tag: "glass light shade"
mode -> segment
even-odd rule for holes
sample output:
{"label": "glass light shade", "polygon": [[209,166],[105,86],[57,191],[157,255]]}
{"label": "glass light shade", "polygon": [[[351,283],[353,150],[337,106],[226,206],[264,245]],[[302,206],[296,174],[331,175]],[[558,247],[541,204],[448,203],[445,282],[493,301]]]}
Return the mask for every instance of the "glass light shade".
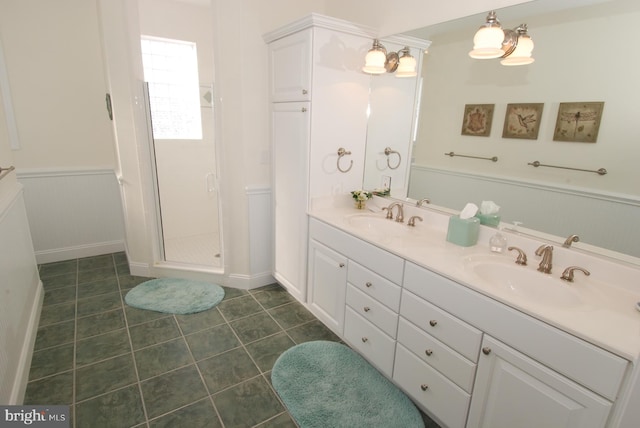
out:
{"label": "glass light shade", "polygon": [[518,38],[518,43],[513,53],[509,56],[501,60],[501,64],[507,66],[525,65],[534,62],[534,59],[531,57],[534,44],[532,40],[529,36],[525,34],[521,34]]}
{"label": "glass light shade", "polygon": [[476,59],[489,59],[501,57],[504,53],[502,49],[502,43],[504,39],[504,33],[501,27],[494,24],[492,25],[481,27],[476,33],[474,37],[474,46],[473,50],[469,52],[469,56]]}
{"label": "glass light shade", "polygon": [[386,72],[385,66],[386,56],[386,52],[382,50],[374,48],[368,51],[365,60],[365,65],[362,69],[363,72],[370,74],[382,74]]}
{"label": "glass light shade", "polygon": [[417,66],[416,59],[412,56],[407,54],[399,58],[399,64],[395,74],[397,78],[398,77],[413,77],[417,76]]}

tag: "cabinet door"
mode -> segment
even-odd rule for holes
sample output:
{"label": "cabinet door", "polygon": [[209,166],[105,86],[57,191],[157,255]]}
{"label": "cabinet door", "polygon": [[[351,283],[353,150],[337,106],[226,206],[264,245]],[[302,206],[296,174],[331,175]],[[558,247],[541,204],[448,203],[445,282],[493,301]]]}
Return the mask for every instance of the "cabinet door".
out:
{"label": "cabinet door", "polygon": [[312,54],[311,35],[311,28],[277,40],[269,44],[270,80],[271,102],[311,101],[311,58]]}
{"label": "cabinet door", "polygon": [[338,335],[342,336],[343,332],[347,278],[347,258],[315,241],[310,239],[309,248],[309,301],[311,311]]}
{"label": "cabinet door", "polygon": [[605,426],[611,406],[608,401],[496,340],[486,335],[482,347],[469,415],[467,427],[508,428],[565,428],[592,428]]}
{"label": "cabinet door", "polygon": [[304,303],[306,296],[307,235],[308,225],[306,211],[308,203],[308,167],[309,117],[309,103],[273,103],[272,111],[273,190],[272,188],[274,225],[273,234],[274,247],[273,276],[295,297]]}

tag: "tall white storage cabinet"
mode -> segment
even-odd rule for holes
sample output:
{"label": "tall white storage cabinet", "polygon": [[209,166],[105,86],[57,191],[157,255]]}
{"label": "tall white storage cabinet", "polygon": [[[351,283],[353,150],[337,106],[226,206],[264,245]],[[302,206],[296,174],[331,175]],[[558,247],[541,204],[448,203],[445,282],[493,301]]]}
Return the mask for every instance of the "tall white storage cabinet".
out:
{"label": "tall white storage cabinet", "polygon": [[[298,300],[306,303],[308,227],[307,211],[313,197],[343,193],[360,188],[362,183],[367,126],[367,112],[370,77],[361,71],[365,55],[372,43],[373,37],[370,32],[350,23],[314,14],[266,35],[265,39],[269,46],[273,185],[274,229],[274,249],[273,276]],[[351,169],[345,173],[338,171],[337,164],[339,147],[352,153],[341,160],[341,166],[344,170],[353,161]]]}

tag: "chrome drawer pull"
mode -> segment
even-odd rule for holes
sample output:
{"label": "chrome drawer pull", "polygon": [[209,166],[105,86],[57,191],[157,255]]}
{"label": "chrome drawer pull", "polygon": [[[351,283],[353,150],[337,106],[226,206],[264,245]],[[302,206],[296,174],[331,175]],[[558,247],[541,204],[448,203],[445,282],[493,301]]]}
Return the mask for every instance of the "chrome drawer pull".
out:
{"label": "chrome drawer pull", "polygon": [[363,343],[366,343],[368,340],[369,339],[365,337],[361,337],[363,338],[361,339]]}
{"label": "chrome drawer pull", "polygon": [[426,391],[428,389],[428,385],[427,384],[423,384],[419,387],[423,390],[421,391]]}
{"label": "chrome drawer pull", "polygon": [[433,353],[433,351],[431,349],[427,349],[426,351],[425,349],[425,353],[427,356],[431,356]]}
{"label": "chrome drawer pull", "polygon": [[485,348],[482,348],[482,352],[486,355],[489,355],[491,352],[491,348],[487,347],[483,347]]}
{"label": "chrome drawer pull", "polygon": [[436,326],[438,322],[435,320],[430,320],[429,323],[432,327],[435,327]]}
{"label": "chrome drawer pull", "polygon": [[365,307],[363,308],[365,312],[369,312],[370,310],[370,308],[369,307]]}
{"label": "chrome drawer pull", "polygon": [[339,266],[341,268],[345,267],[345,264],[344,263],[340,263]]}
{"label": "chrome drawer pull", "polygon": [[370,282],[366,282],[366,284],[365,284],[367,288],[371,287],[372,285],[372,283]]}

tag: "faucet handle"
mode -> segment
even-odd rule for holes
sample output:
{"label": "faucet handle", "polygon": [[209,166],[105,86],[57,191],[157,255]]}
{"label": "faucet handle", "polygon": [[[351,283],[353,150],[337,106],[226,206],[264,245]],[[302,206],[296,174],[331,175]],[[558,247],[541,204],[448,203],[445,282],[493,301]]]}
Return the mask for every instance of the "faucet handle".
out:
{"label": "faucet handle", "polygon": [[383,207],[382,210],[386,210],[387,211],[386,215],[386,219],[393,219],[393,216],[392,209],[389,209],[389,207]]}
{"label": "faucet handle", "polygon": [[511,246],[507,248],[509,249],[507,250],[512,251],[514,250],[518,252],[518,255],[516,260],[515,263],[519,265],[526,266],[527,264],[527,257],[524,251],[517,247]]}
{"label": "faucet handle", "polygon": [[421,199],[416,202],[416,206],[419,207],[420,207],[424,204],[430,204],[430,199],[426,198],[422,198],[424,199]]}
{"label": "faucet handle", "polygon": [[408,221],[407,223],[407,227],[408,226],[414,227],[415,226],[415,222],[416,220],[423,221],[423,218],[419,216],[411,216]]}
{"label": "faucet handle", "polygon": [[587,276],[591,273],[587,270],[583,268],[576,266],[570,266],[565,269],[561,277],[562,280],[569,282],[574,282],[574,270],[578,270],[584,273],[586,277]]}

